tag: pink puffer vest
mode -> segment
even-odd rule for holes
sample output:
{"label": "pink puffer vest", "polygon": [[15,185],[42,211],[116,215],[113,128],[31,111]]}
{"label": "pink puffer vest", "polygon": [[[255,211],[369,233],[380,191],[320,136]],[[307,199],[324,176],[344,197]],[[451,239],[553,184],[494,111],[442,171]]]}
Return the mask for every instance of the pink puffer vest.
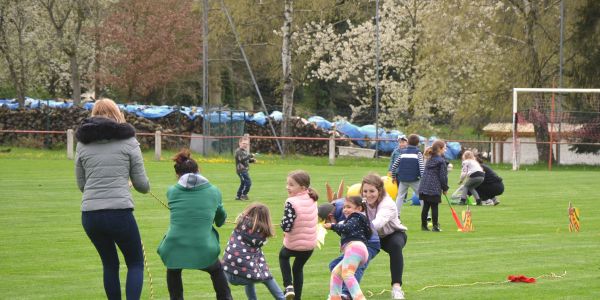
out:
{"label": "pink puffer vest", "polygon": [[317,225],[318,221],[317,216],[317,202],[312,199],[307,193],[303,193],[289,198],[285,202],[290,202],[296,213],[296,217],[291,231],[286,233],[285,234],[283,244],[288,249],[298,251],[306,251],[314,249],[317,243]]}

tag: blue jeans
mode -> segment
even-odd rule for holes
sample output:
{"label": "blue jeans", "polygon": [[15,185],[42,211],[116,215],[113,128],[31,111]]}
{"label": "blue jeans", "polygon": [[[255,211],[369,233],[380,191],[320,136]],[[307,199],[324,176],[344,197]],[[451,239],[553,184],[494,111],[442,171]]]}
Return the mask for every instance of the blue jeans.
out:
{"label": "blue jeans", "polygon": [[109,210],[87,211],[82,212],[82,224],[86,233],[94,245],[101,258],[103,266],[103,276],[105,292],[108,299],[121,299],[121,294],[119,274],[119,260],[116,246],[118,246],[123,255],[127,266],[126,295],[127,299],[139,299],[141,294],[143,283],[144,262],[141,240],[137,224],[133,215],[132,209],[120,209],[116,210]]}
{"label": "blue jeans", "polygon": [[240,179],[240,185],[237,192],[237,196],[238,198],[244,195],[244,196],[248,194],[250,190],[250,188],[252,184],[248,171],[243,171],[239,173],[237,173]]}
{"label": "blue jeans", "polygon": [[263,283],[269,290],[275,299],[280,300],[284,300],[284,295],[282,291],[274,279],[272,278],[268,280],[260,281],[250,280],[243,277],[237,276],[227,272],[224,272],[230,284],[235,285],[244,285],[246,294],[248,300],[256,300],[257,298],[255,288],[255,283]]}
{"label": "blue jeans", "polygon": [[[368,260],[365,264],[358,267],[354,275],[358,283],[360,283],[362,277],[369,263],[379,252],[379,248],[375,248],[367,243],[367,250],[369,255]],[[339,262],[343,260],[344,256],[344,252],[341,255],[330,262],[329,267],[330,273]],[[350,293],[347,288],[345,283],[342,288],[342,294],[346,295],[350,298]]]}

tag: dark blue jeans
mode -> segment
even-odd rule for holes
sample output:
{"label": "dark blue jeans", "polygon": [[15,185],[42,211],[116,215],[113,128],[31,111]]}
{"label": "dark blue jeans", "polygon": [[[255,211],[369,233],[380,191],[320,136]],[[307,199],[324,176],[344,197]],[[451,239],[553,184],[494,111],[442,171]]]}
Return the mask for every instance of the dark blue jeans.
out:
{"label": "dark blue jeans", "polygon": [[225,274],[229,282],[233,285],[244,285],[246,294],[248,300],[257,300],[255,288],[255,283],[263,283],[269,290],[274,299],[279,300],[284,300],[284,295],[282,291],[276,282],[273,278],[267,280],[259,281],[252,280],[239,276],[234,275],[226,272]]}
{"label": "dark blue jeans", "polygon": [[[366,243],[369,256],[367,261],[364,265],[360,265],[355,272],[355,276],[356,280],[360,283],[362,277],[371,260],[378,254],[380,250],[379,247],[374,247],[368,243]],[[344,254],[343,252],[342,254],[330,262],[329,267],[329,271],[331,272],[339,262],[343,260]],[[351,298],[349,291],[344,283],[342,289],[342,294],[346,295]]]}
{"label": "dark blue jeans", "polygon": [[243,171],[239,173],[238,174],[238,175],[240,179],[240,185],[237,192],[237,197],[239,198],[248,194],[250,190],[250,188],[252,184],[248,171]]}
{"label": "dark blue jeans", "polygon": [[104,287],[108,299],[121,299],[121,294],[119,274],[119,260],[116,246],[118,246],[123,255],[127,266],[126,295],[126,299],[139,299],[142,291],[144,266],[143,254],[141,240],[137,224],[133,215],[132,209],[122,209],[118,210],[103,210],[82,212],[82,224],[86,233],[94,245],[102,260],[103,268]]}

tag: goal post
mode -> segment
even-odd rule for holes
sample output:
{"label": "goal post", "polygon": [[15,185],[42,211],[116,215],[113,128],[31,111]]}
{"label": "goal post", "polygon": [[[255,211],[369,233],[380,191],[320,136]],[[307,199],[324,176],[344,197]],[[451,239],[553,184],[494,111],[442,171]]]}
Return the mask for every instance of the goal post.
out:
{"label": "goal post", "polygon": [[[520,163],[520,157],[521,153],[518,150],[520,146],[518,131],[519,119],[518,112],[518,98],[519,94],[530,93],[551,93],[564,94],[575,93],[573,94],[583,93],[600,94],[600,89],[571,88],[513,88],[513,94],[512,135],[512,170],[518,170]],[[549,146],[552,147],[552,141]],[[550,137],[551,139],[552,133],[551,132]],[[600,113],[600,110],[597,112]]]}

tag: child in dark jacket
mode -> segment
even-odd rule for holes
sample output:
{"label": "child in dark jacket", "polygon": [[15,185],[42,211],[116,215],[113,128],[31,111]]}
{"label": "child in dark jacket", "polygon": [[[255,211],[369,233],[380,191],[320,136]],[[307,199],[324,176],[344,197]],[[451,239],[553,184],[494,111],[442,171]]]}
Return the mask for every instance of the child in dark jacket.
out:
{"label": "child in dark jacket", "polygon": [[249,300],[253,300],[257,299],[254,285],[257,283],[263,283],[269,290],[275,299],[282,300],[284,296],[282,291],[272,276],[261,248],[266,242],[268,238],[273,236],[273,230],[268,207],[258,202],[247,207],[237,219],[237,224],[229,240],[223,256],[223,269],[228,280],[233,285],[244,285],[246,294]]}
{"label": "child in dark jacket", "polygon": [[236,172],[240,180],[240,185],[237,192],[235,200],[249,200],[248,195],[252,183],[249,174],[249,163],[254,163],[255,159],[253,155],[249,152],[250,142],[248,137],[244,137],[239,140],[239,148],[235,152],[235,156]]}
{"label": "child in dark jacket", "polygon": [[341,236],[341,247],[344,257],[336,266],[332,271],[330,286],[330,300],[342,299],[342,285],[345,284],[348,288],[353,300],[365,299],[358,282],[354,275],[357,268],[362,265],[368,262],[369,254],[366,245],[368,239],[372,233],[370,222],[366,214],[366,204],[361,197],[354,196],[346,198],[343,211],[346,218],[345,222],[332,224],[326,223],[325,228],[331,229]]}
{"label": "child in dark jacket", "polygon": [[422,230],[429,231],[427,224],[427,216],[430,209],[431,208],[433,227],[432,231],[441,232],[438,221],[438,206],[441,201],[441,194],[446,194],[448,189],[447,166],[446,162],[444,158],[444,153],[446,149],[445,142],[441,140],[436,140],[432,146],[425,151],[425,156],[426,160],[425,169],[419,187],[419,196],[423,203],[421,215]]}
{"label": "child in dark jacket", "polygon": [[408,138],[408,146],[402,149],[390,168],[393,178],[398,184],[398,192],[396,202],[398,213],[400,215],[403,202],[406,198],[408,191],[408,187],[412,188],[414,192],[418,194],[420,179],[423,175],[424,169],[423,155],[418,147],[419,141],[419,136],[415,134],[411,134]]}

